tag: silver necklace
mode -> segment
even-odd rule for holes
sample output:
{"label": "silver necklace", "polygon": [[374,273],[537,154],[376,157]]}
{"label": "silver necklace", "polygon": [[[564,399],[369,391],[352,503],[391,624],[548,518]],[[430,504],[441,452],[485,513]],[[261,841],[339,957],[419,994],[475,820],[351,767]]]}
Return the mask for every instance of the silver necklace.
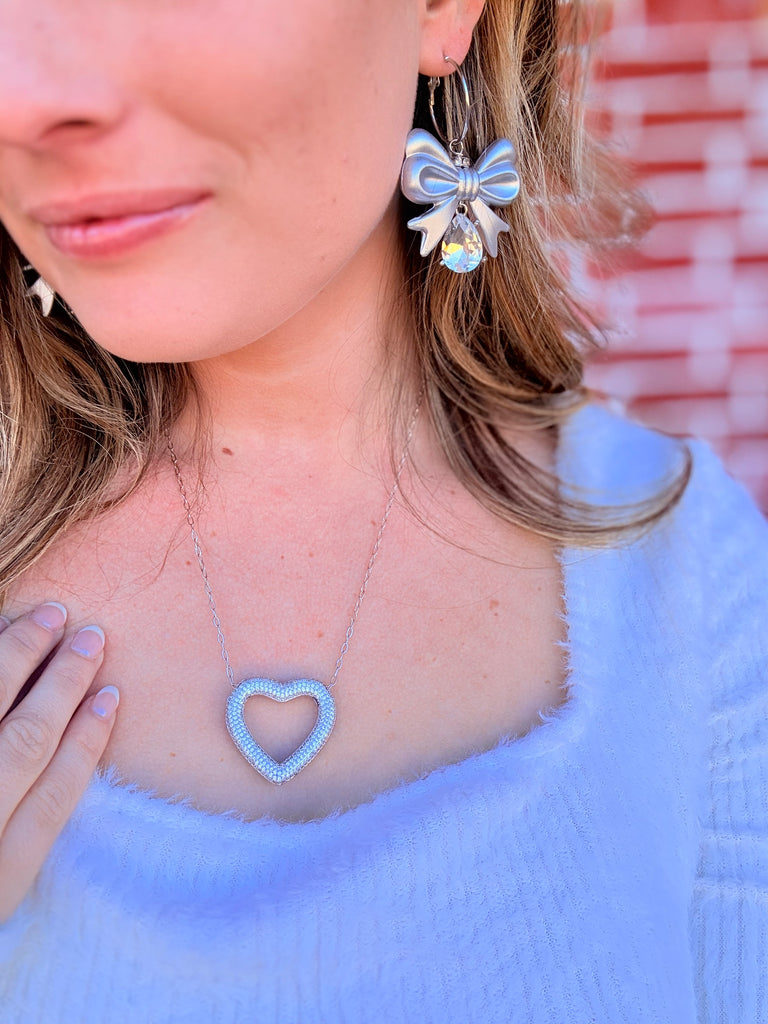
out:
{"label": "silver necklace", "polygon": [[[255,677],[236,683],[203,556],[202,547],[170,434],[167,435],[167,444],[190,530],[199,567],[231,690],[227,703],[226,724],[229,733],[240,753],[266,780],[279,785],[293,778],[315,758],[330,737],[336,718],[335,702],[331,690],[336,683],[355,628],[356,623],[380,547],[385,528],[399,489],[401,475],[407,460],[420,406],[419,402],[408,430],[404,446],[347,630],[330,680],[327,685],[315,679],[295,679],[283,682],[267,678]],[[317,716],[314,726],[304,741],[284,761],[276,761],[256,741],[244,721],[244,709],[247,699],[260,694],[281,703],[303,696],[310,696],[317,704]]]}

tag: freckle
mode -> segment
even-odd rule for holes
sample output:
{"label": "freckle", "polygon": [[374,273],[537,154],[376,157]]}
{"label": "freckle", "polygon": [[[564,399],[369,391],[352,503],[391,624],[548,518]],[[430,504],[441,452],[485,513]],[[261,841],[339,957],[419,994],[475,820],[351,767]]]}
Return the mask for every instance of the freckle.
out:
{"label": "freckle", "polygon": [[176,753],[174,752],[170,752],[169,756],[171,757],[175,757],[176,755]]}
{"label": "freckle", "polygon": [[280,558],[280,560],[284,560],[285,556],[283,555],[281,555]]}
{"label": "freckle", "polygon": [[210,536],[215,537],[217,536],[217,532],[212,530]]}
{"label": "freckle", "polygon": [[495,599],[491,599],[489,602],[489,608],[490,610],[494,610],[498,608],[499,606],[499,601]]}
{"label": "freckle", "polygon": [[231,449],[227,447],[223,447],[221,450],[223,454],[228,455],[233,455],[233,453]]}
{"label": "freckle", "polygon": [[317,633],[317,637],[321,639],[324,635],[324,631],[323,630],[319,630]]}
{"label": "freckle", "polygon": [[186,562],[185,564],[189,566],[190,564],[191,566],[191,560],[186,560]]}
{"label": "freckle", "polygon": [[308,557],[313,558],[314,556],[314,552],[310,551],[309,550]]}

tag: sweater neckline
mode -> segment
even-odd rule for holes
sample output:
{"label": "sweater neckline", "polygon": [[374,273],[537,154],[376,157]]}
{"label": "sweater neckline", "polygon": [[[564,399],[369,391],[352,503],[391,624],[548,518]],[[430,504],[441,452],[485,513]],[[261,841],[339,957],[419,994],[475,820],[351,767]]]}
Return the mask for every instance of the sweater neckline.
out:
{"label": "sweater neckline", "polygon": [[[590,640],[593,630],[586,578],[597,568],[596,562],[612,556],[610,549],[588,551],[564,547],[558,550],[566,639],[562,645],[566,656],[565,677],[561,687],[566,695],[556,709],[539,711],[540,722],[521,735],[503,735],[491,747],[402,781],[349,808],[306,821],[286,821],[267,816],[251,819],[236,809],[220,812],[201,809],[182,793],[167,797],[123,778],[114,764],[95,770],[74,817],[79,817],[94,809],[110,807],[122,817],[163,819],[169,826],[185,828],[263,829],[304,830],[331,827],[334,822],[350,823],[355,819],[382,811],[390,805],[397,809],[412,801],[420,801],[447,787],[469,784],[477,778],[501,770],[512,780],[520,773],[510,772],[510,762],[525,763],[547,757],[553,759],[574,746],[585,730],[595,703],[594,685],[600,674],[596,646]],[[586,465],[580,449],[582,437],[575,444],[576,426],[586,413],[603,411],[588,407],[576,411],[564,424],[558,445],[557,464],[561,478],[567,466],[569,483],[587,487],[594,482],[595,465]]]}
{"label": "sweater neckline", "polygon": [[[124,820],[153,819],[156,823],[181,831],[224,832],[232,838],[271,828],[292,834],[364,821],[374,815],[401,813],[406,806],[427,806],[441,794],[472,789],[476,783],[495,775],[502,775],[509,787],[522,786],[530,779],[531,764],[546,759],[551,769],[582,737],[600,699],[595,692],[600,675],[598,647],[589,639],[597,625],[590,622],[589,588],[583,577],[588,562],[591,570],[595,563],[581,552],[565,549],[560,556],[567,639],[563,642],[566,658],[563,701],[554,709],[539,711],[540,722],[521,735],[502,735],[494,745],[398,783],[349,808],[306,821],[286,821],[266,816],[250,819],[237,809],[216,812],[199,808],[184,793],[167,797],[122,778],[114,764],[95,771],[73,818],[85,818],[94,811],[109,811]],[[527,800],[531,794],[521,792],[520,799]]]}

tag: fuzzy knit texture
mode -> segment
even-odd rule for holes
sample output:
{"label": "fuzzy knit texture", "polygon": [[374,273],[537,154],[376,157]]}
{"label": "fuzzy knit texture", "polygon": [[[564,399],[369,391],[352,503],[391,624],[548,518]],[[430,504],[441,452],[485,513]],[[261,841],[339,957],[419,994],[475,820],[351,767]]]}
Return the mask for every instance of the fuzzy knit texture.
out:
{"label": "fuzzy knit texture", "polygon": [[[768,525],[704,444],[693,443],[695,473],[681,505],[641,540],[609,550],[567,550],[562,556],[570,667],[565,703],[524,736],[501,738],[499,745],[395,788],[351,810],[310,823],[248,822],[236,814],[207,814],[186,801],[164,799],[97,772],[20,910],[0,930],[0,1020],[5,1024],[251,1024],[255,1022],[356,1024],[763,1024],[768,1021]],[[603,503],[640,496],[677,463],[678,444],[592,406],[573,416],[561,442],[560,469],[569,482]]]}

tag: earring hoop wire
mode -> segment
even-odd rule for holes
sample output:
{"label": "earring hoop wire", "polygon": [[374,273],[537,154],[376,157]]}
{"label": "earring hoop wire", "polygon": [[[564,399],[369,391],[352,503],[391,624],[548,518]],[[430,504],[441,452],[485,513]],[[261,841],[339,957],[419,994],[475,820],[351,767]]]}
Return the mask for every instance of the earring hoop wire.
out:
{"label": "earring hoop wire", "polygon": [[435,99],[435,90],[442,80],[439,76],[429,76],[429,104],[431,120],[439,136],[448,146],[451,151],[457,154],[461,154],[463,148],[462,144],[468,130],[471,107],[470,95],[467,80],[458,63],[450,57],[444,56],[444,61],[450,63],[458,74],[463,88],[465,107],[465,115],[463,128],[460,137],[449,140],[439,127],[436,119],[434,107]]}

